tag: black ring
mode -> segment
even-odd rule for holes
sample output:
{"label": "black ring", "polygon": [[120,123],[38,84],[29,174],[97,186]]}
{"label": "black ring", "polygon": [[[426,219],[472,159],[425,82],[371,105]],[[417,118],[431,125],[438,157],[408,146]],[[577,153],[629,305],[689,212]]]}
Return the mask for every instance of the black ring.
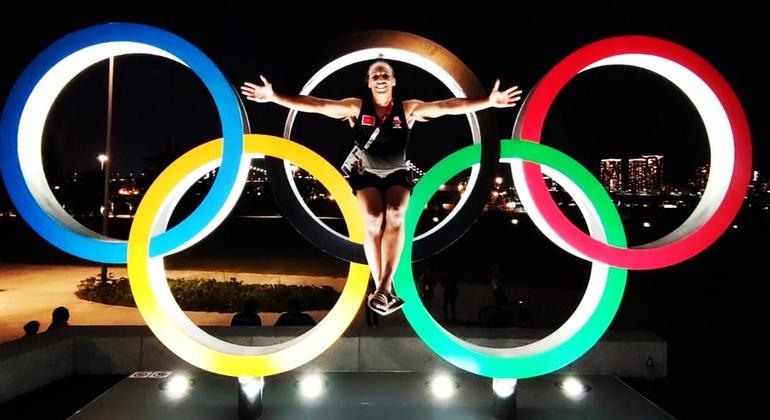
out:
{"label": "black ring", "polygon": [[[426,237],[415,241],[412,256],[414,262],[430,257],[453,243],[465,233],[480,215],[490,196],[496,167],[499,160],[500,144],[494,137],[484,136],[484,132],[494,132],[491,121],[477,116],[481,141],[481,160],[477,179],[470,190],[466,202],[450,220],[438,231]],[[265,163],[269,185],[277,205],[291,225],[304,237],[315,246],[334,257],[347,261],[367,264],[362,245],[350,241],[331,232],[312,217],[298,201],[287,176],[283,160],[266,156]],[[369,31],[352,35],[343,41],[343,47],[335,51],[335,58],[358,50],[374,48],[392,48],[405,50],[427,57],[450,73],[470,97],[482,97],[485,93],[478,79],[462,61],[447,50],[434,42],[416,35],[397,31]],[[287,127],[292,118],[291,112],[287,122]]]}

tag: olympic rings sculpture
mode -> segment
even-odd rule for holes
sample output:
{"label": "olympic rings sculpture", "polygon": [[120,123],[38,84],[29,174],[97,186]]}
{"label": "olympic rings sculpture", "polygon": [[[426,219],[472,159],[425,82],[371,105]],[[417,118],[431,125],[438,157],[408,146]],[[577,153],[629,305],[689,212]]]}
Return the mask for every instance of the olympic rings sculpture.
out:
{"label": "olympic rings sculpture", "polygon": [[[214,64],[195,47],[173,34],[148,26],[132,24],[107,24],[81,30],[56,41],[30,64],[13,87],[0,119],[0,170],[11,199],[19,213],[39,235],[66,252],[96,262],[127,263],[132,291],[138,308],[150,329],[175,354],[198,368],[229,376],[269,376],[290,370],[310,361],[331,346],[351,323],[365,295],[369,271],[353,250],[362,240],[363,224],[349,186],[334,166],[309,149],[284,138],[247,133],[236,93]],[[465,371],[496,378],[526,378],[550,373],[574,361],[590,349],[609,327],[622,299],[628,269],[653,269],[675,264],[693,256],[712,244],[727,228],[738,211],[748,186],[751,163],[751,141],[745,114],[734,92],[716,69],[694,53],[668,41],[644,36],[622,36],[595,42],[571,54],[550,71],[529,94],[514,125],[514,139],[497,141],[479,140],[478,126],[469,116],[475,143],[448,155],[426,173],[415,186],[407,209],[405,248],[393,283],[406,302],[402,311],[420,338],[439,356]],[[164,272],[163,257],[191,246],[216,228],[231,210],[245,182],[251,158],[259,154],[287,160],[313,174],[335,197],[344,217],[349,235],[335,254],[350,261],[348,280],[336,305],[316,327],[285,343],[262,347],[240,346],[211,336],[188,320],[170,293]],[[460,172],[490,158],[510,163],[522,203],[538,227],[562,249],[593,263],[586,292],[576,310],[563,325],[541,340],[517,348],[489,348],[465,342],[441,327],[421,304],[414,282],[411,264],[417,243],[414,234],[421,211],[441,184]],[[213,96],[223,128],[223,138],[206,142],[183,155],[164,170],[145,194],[136,213],[127,242],[104,237],[80,225],[58,205],[45,179],[40,154],[44,122],[53,102],[68,81],[91,64],[111,56],[132,53],[152,54],[178,61],[196,73]],[[676,231],[650,244],[628,249],[621,219],[608,194],[590,172],[565,154],[539,143],[545,117],[552,100],[576,73],[602,66],[619,64],[642,67],[670,80],[690,98],[705,123],[711,148],[711,173],[703,198],[692,214]],[[182,195],[200,176],[218,166],[220,171],[209,193],[190,216],[172,229],[166,230],[169,217]],[[541,171],[552,177],[574,198],[588,225],[588,235],[566,220],[543,186]],[[400,59],[399,52],[416,53],[403,46],[387,46],[355,55],[358,62],[371,56]],[[447,245],[443,238],[421,252],[427,255]],[[422,56],[424,66],[431,68],[447,66]],[[305,88],[317,82],[321,70]],[[459,87],[454,93],[460,97],[465,92]]]}

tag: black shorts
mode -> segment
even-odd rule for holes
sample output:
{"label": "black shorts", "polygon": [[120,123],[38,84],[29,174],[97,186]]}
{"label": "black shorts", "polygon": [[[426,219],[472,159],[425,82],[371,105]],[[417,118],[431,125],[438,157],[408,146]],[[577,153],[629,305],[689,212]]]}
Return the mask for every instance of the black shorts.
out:
{"label": "black shorts", "polygon": [[402,169],[394,172],[383,178],[369,172],[365,172],[361,174],[354,170],[349,177],[349,182],[354,194],[361,189],[370,187],[375,188],[385,193],[387,189],[393,186],[401,186],[407,189],[411,192],[413,188],[413,179],[410,171],[406,169]]}

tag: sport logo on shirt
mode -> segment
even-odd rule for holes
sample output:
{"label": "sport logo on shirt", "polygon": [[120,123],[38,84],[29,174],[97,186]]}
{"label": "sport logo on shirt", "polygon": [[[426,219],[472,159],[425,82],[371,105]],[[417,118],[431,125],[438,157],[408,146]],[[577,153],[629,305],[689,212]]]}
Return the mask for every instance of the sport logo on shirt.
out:
{"label": "sport logo on shirt", "polygon": [[394,116],[393,119],[393,128],[398,129],[402,128],[401,125],[401,121],[399,116]]}
{"label": "sport logo on shirt", "polygon": [[361,118],[361,124],[365,126],[374,126],[375,124],[375,117],[373,116],[367,115],[363,115]]}

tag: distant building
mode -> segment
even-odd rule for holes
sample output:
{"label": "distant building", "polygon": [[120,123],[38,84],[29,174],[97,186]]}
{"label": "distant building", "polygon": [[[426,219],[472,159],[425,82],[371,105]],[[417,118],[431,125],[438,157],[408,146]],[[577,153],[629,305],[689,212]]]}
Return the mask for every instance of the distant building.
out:
{"label": "distant building", "polygon": [[602,159],[601,162],[600,176],[601,182],[604,187],[608,192],[613,193],[622,192],[622,159]]}
{"label": "distant building", "polygon": [[710,171],[710,165],[707,163],[698,166],[690,181],[690,186],[696,191],[700,191],[705,190],[708,179]]}
{"label": "distant building", "polygon": [[628,176],[627,191],[633,193],[647,193],[645,182],[646,164],[646,159],[636,158],[638,159],[629,159],[628,164]]}
{"label": "distant building", "polygon": [[628,170],[628,179],[627,190],[632,193],[637,194],[642,194],[659,193],[663,191],[663,183],[662,179],[663,165],[663,155],[643,155],[641,158],[629,159]]}
{"label": "distant building", "polygon": [[645,177],[647,192],[652,193],[659,193],[663,191],[662,173],[663,171],[663,155],[643,155],[642,157],[646,162],[646,177]]}

